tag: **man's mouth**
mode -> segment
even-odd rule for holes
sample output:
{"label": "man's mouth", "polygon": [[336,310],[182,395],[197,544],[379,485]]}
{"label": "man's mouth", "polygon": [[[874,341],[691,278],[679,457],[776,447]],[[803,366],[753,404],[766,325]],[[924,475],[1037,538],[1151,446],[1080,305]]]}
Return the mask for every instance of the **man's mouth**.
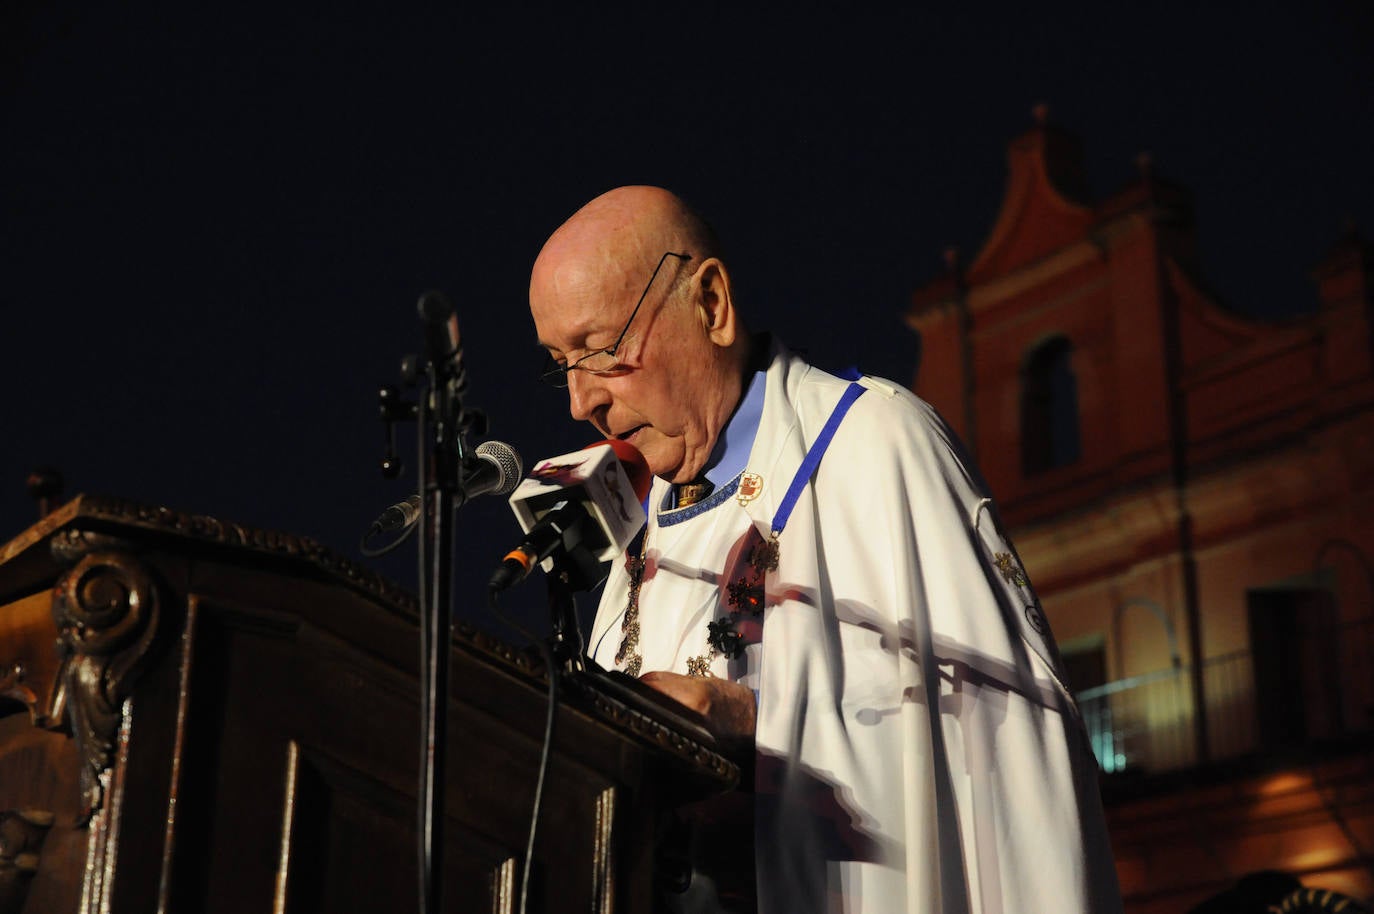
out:
{"label": "man's mouth", "polygon": [[618,439],[624,441],[628,441],[638,432],[646,426],[641,425],[632,428],[615,436]]}

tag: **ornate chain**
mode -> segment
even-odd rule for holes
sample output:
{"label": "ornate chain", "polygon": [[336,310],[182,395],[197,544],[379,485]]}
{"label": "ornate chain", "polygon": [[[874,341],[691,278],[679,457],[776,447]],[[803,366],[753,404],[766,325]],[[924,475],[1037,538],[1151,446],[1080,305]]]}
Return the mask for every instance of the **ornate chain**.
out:
{"label": "ornate chain", "polygon": [[615,658],[616,665],[624,664],[625,673],[638,678],[642,665],[642,656],[638,650],[640,630],[639,615],[639,597],[646,561],[647,529],[639,555],[627,554],[626,561],[626,569],[629,576],[629,591],[626,610],[621,623],[622,641]]}

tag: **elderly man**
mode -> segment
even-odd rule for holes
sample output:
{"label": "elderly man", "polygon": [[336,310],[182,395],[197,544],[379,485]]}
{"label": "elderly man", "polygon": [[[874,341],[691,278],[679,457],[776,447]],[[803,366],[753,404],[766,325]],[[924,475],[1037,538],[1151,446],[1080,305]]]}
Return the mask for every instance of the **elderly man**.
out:
{"label": "elderly man", "polygon": [[730,277],[713,234],[677,197],[659,188],[627,187],[608,192],[580,209],[547,242],[533,267],[529,300],[540,342],[551,356],[545,379],[567,387],[572,416],[639,448],[655,475],[646,529],[608,579],[588,644],[601,666],[623,670],[701,713],[722,742],[753,747],[753,812],[754,898],[717,894],[709,872],[700,872],[675,904],[682,909],[817,912],[1117,911],[1120,904],[1096,786],[1096,769],[1043,615],[987,495],[952,434],[928,406],[900,387],[870,377],[847,381],[812,368],[769,337],[749,337],[734,302]]}

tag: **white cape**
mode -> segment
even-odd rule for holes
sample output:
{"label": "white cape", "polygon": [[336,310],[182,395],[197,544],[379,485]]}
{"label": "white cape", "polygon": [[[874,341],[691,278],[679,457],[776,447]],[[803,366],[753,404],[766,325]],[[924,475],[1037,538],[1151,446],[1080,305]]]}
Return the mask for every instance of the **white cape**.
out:
{"label": "white cape", "polygon": [[[725,486],[704,503],[676,511],[651,511],[639,616],[642,669],[687,672],[689,658],[706,658],[714,675],[744,682],[758,694],[754,803],[758,906],[766,914],[809,912],[1120,912],[1119,893],[1097,789],[1095,764],[1043,615],[983,488],[953,435],[929,406],[902,388],[869,378],[780,534],[780,565],[766,575],[762,618],[736,614],[746,647],[739,659],[710,655],[706,623],[731,613],[728,585],[750,578],[749,547],[767,536],[784,493],[848,383],[813,368],[775,344],[760,425],[746,468],[762,485]],[[606,585],[589,644],[602,666],[615,667],[629,587],[627,571],[617,562]],[[668,484],[656,479],[649,503],[662,505]]]}

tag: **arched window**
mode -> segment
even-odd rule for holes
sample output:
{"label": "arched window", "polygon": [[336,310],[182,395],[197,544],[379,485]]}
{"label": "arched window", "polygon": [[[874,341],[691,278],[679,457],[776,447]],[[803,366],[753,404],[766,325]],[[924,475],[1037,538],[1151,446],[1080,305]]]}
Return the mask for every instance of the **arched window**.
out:
{"label": "arched window", "polygon": [[1052,469],[1075,463],[1081,455],[1079,425],[1077,384],[1072,365],[1073,346],[1065,336],[1055,336],[1038,344],[1027,355],[1022,374],[1021,441],[1023,474],[1028,477]]}

